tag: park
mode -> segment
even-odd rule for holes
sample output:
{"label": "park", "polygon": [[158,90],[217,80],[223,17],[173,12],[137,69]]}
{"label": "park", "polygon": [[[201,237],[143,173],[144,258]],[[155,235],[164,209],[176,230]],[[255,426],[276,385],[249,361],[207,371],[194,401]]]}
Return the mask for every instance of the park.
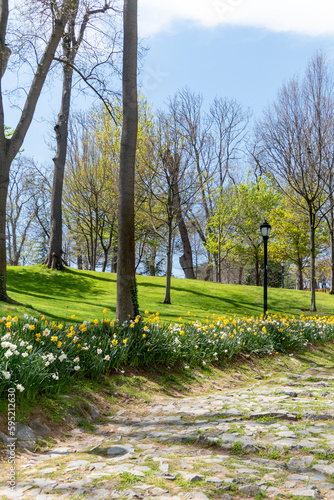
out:
{"label": "park", "polygon": [[[185,9],[186,0],[167,9],[149,0],[73,1],[20,2],[0,0],[0,499],[109,499],[214,500],[334,498],[334,82],[332,56],[319,49],[311,52],[308,43],[304,66],[290,74],[285,66],[273,93],[257,114],[236,97],[237,85],[229,92],[203,80],[205,70],[197,70],[198,77],[174,87],[170,73],[150,63],[145,70],[145,58],[149,58],[148,35],[159,46],[161,33],[168,37],[186,18],[197,34],[206,32],[204,46],[211,47],[219,29],[233,37],[233,30],[245,29],[242,41],[256,44],[265,35],[259,30],[250,37],[245,19],[261,31],[297,33],[302,47],[305,33],[320,44],[333,34],[323,18],[317,20],[321,34],[309,32],[307,12],[302,31],[294,13],[267,20],[261,0],[251,0],[258,9],[256,22],[242,1],[223,0]],[[40,130],[48,120],[48,152],[43,160]],[[152,103],[156,90],[166,88],[163,108]],[[229,71],[231,82],[238,65],[235,61]],[[48,100],[54,111],[46,118]]]}

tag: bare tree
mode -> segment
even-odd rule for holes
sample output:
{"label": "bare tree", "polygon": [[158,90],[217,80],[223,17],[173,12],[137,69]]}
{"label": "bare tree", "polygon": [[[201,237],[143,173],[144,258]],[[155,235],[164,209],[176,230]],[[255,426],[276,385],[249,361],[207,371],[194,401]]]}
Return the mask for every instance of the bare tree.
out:
{"label": "bare tree", "polygon": [[208,261],[214,263],[216,282],[219,278],[219,270],[218,255],[208,250],[207,234],[211,237],[211,232],[215,230],[208,223],[215,214],[215,204],[217,200],[217,188],[224,189],[229,182],[234,181],[235,168],[236,162],[241,156],[248,123],[249,113],[242,110],[241,106],[236,101],[220,98],[216,98],[211,105],[209,113],[203,113],[203,96],[192,93],[187,87],[180,91],[172,102],[176,119],[184,137],[184,146],[192,160],[192,167],[196,171],[199,188],[199,194],[195,203],[192,199],[192,206],[188,207],[188,219],[197,231],[208,254]]}
{"label": "bare tree", "polygon": [[[51,223],[49,249],[47,259],[47,264],[49,268],[63,269],[62,252],[62,197],[64,173],[66,158],[71,98],[73,74],[75,69],[78,71],[74,66],[76,57],[81,46],[85,44],[84,37],[91,19],[92,18],[105,13],[110,9],[115,10],[111,5],[103,0],[101,6],[93,8],[79,1],[76,9],[72,10],[62,38],[62,56],[59,60],[63,63],[63,84],[60,110],[55,128],[57,145],[56,155],[53,159],[54,165],[54,172],[51,205]],[[100,58],[99,67],[103,63],[109,63],[112,54],[112,50],[106,57]],[[80,71],[80,74],[86,82],[87,80]],[[94,71],[94,63],[91,73]],[[87,41],[85,47],[87,51]],[[114,44],[110,43],[111,48]],[[98,18],[96,24],[98,27]]]}
{"label": "bare tree", "polygon": [[191,251],[187,229],[185,225],[183,213],[184,207],[190,205],[190,200],[196,193],[196,181],[194,173],[190,171],[187,157],[183,148],[183,138],[176,121],[174,113],[159,113],[156,127],[148,141],[148,146],[145,151],[146,155],[141,158],[141,167],[138,171],[139,180],[138,185],[138,195],[143,199],[142,208],[148,215],[152,231],[166,246],[166,259],[167,263],[166,278],[166,285],[164,303],[171,304],[171,283],[173,252],[173,244],[176,228],[178,226],[184,252],[180,262],[187,278],[194,279]]}
{"label": "bare tree", "polygon": [[326,153],[334,135],[332,115],[333,115],[332,90],[325,61],[321,55],[316,55],[310,62],[302,82],[295,78],[282,87],[277,99],[274,103],[265,113],[264,118],[258,125],[258,134],[262,141],[262,147],[256,159],[261,169],[273,175],[273,179],[281,189],[288,197],[290,189],[299,196],[293,200],[308,214],[309,223],[310,243],[310,255],[311,311],[316,311],[315,288],[315,232],[323,216],[322,211],[327,202],[326,187],[329,181],[331,170]]}
{"label": "bare tree", "polygon": [[116,316],[118,320],[122,322],[138,313],[135,274],[135,237],[134,214],[134,198],[135,168],[138,122],[137,77],[137,0],[124,0],[123,17],[123,120],[120,155],[119,190],[118,219],[117,283],[117,297]]}
{"label": "bare tree", "polygon": [[6,220],[7,228],[7,240],[8,258],[9,264],[15,266],[19,265],[21,254],[28,235],[28,232],[36,216],[35,207],[35,201],[39,194],[39,186],[35,179],[36,168],[32,160],[20,155],[13,163],[10,173],[10,179],[7,197],[7,216]]}
{"label": "bare tree", "polygon": [[[18,123],[10,139],[5,134],[5,120],[3,102],[2,75],[0,79],[0,300],[5,301],[10,301],[6,288],[6,238],[5,234],[6,220],[6,206],[9,177],[10,168],[13,160],[21,147],[32,120],[35,110],[37,102],[58,45],[63,33],[68,17],[70,11],[77,5],[77,0],[64,0],[56,11],[52,9],[56,2],[54,1],[50,2],[49,6],[53,14],[50,20],[50,35],[41,57],[35,69],[33,79],[28,89],[24,106]],[[0,0],[0,74],[3,75],[6,69],[9,51],[6,45],[6,38],[9,12],[8,5],[8,0]]]}

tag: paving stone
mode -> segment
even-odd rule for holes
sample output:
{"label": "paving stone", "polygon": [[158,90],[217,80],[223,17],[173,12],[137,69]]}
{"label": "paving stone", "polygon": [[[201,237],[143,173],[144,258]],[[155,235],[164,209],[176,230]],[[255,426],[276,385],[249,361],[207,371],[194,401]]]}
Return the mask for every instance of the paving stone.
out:
{"label": "paving stone", "polygon": [[162,490],[164,489],[157,487],[153,487],[155,488],[150,489],[150,495],[155,496],[160,496],[164,494],[168,493],[168,490]]}
{"label": "paving stone", "polygon": [[315,464],[312,468],[313,469],[320,472],[327,474],[332,475],[334,474],[334,463],[329,465],[321,464],[317,463],[319,464]]}
{"label": "paving stone", "polygon": [[51,468],[42,469],[38,471],[40,475],[41,474],[44,475],[45,473],[45,475],[53,473],[58,471],[59,470],[55,467],[51,467]]}
{"label": "paving stone", "polygon": [[299,488],[291,490],[289,493],[296,496],[307,497],[319,499],[323,498],[323,497],[320,492],[316,487],[312,487],[310,488],[306,487],[304,488]]}
{"label": "paving stone", "polygon": [[88,460],[75,460],[77,461],[72,461],[67,464],[68,467],[74,467],[74,468],[78,467],[78,468],[86,465],[90,463]]}
{"label": "paving stone", "polygon": [[212,483],[218,486],[218,487],[222,484],[223,480],[221,478],[213,476],[214,477],[207,477],[205,478],[205,482]]}
{"label": "paving stone", "polygon": [[239,486],[238,491],[248,496],[254,496],[260,494],[261,490],[260,489],[257,485],[249,484],[251,485],[245,485]]}
{"label": "paving stone", "polygon": [[201,492],[190,492],[186,494],[185,493],[184,498],[191,500],[209,500],[209,498],[205,493]]}
{"label": "paving stone", "polygon": [[314,460],[314,456],[303,456],[305,457],[296,458],[294,457],[290,458],[288,465],[288,469],[291,470],[298,470],[305,469],[309,468],[311,464]]}
{"label": "paving stone", "polygon": [[304,439],[298,442],[299,446],[303,447],[304,448],[314,448],[318,446],[318,443],[316,441],[312,441],[308,439]]}
{"label": "paving stone", "polygon": [[201,481],[205,478],[204,477],[203,475],[195,474],[185,474],[187,475],[183,475],[184,479],[185,479],[192,483],[193,482]]}
{"label": "paving stone", "polygon": [[35,434],[37,436],[39,436],[43,437],[48,435],[51,433],[51,429],[44,423],[41,422],[39,418],[37,418],[29,422],[29,426]]}
{"label": "paving stone", "polygon": [[[329,482],[334,473],[334,460],[318,460],[316,453],[334,453],[334,425],[328,425],[327,415],[334,417],[334,401],[326,398],[326,410],[319,410],[311,405],[320,403],[317,399],[311,400],[310,387],[318,397],[322,386],[307,382],[309,376],[316,377],[321,382],[334,381],[334,367],[327,371],[325,380],[320,378],[326,375],[315,366],[305,374],[298,374],[272,387],[269,381],[259,378],[255,385],[241,390],[231,390],[206,396],[174,398],[159,397],[156,401],[146,404],[145,413],[141,418],[135,411],[125,410],[110,418],[107,424],[96,426],[94,434],[88,435],[81,429],[74,429],[69,438],[44,454],[29,455],[19,462],[24,479],[19,485],[20,498],[49,498],[65,499],[81,495],[87,499],[110,498],[142,499],[157,498],[164,500],[207,499],[207,493],[199,488],[211,485],[223,492],[219,496],[224,500],[232,500],[227,492],[231,485],[238,485],[238,494],[243,497],[256,496],[264,490],[268,498],[276,498],[292,495],[319,499],[323,495],[330,500],[334,499],[334,483]],[[156,477],[168,480],[169,487],[165,490],[153,484],[144,484],[151,477],[148,459],[157,463]],[[114,482],[123,471],[138,477],[131,487],[120,492]],[[194,486],[194,491],[186,491],[174,481],[178,474],[187,479],[189,483],[201,481]],[[276,449],[283,453],[279,459],[259,457],[259,450],[271,453]],[[241,443],[241,455],[230,454],[236,440]],[[303,414],[304,421],[299,419],[295,430],[293,426],[297,418],[294,412]],[[50,466],[38,471],[44,460],[51,460]],[[51,472],[57,472],[57,481],[46,477]],[[67,455],[81,453],[76,461]],[[96,480],[102,481],[98,490],[93,485]],[[32,431],[38,435],[38,421]],[[183,444],[190,439],[194,440],[194,445]],[[96,461],[91,463],[92,453],[96,453]],[[291,456],[285,459],[286,446]],[[278,484],[277,471],[282,481]],[[267,417],[262,421],[255,420],[262,417]],[[309,452],[299,451],[307,447]],[[101,459],[97,458],[101,449]],[[103,447],[103,441],[109,443]]]}
{"label": "paving stone", "polygon": [[107,450],[107,455],[110,456],[119,456],[127,454],[132,452],[133,450],[133,448],[129,449],[129,447],[115,446],[113,446]]}

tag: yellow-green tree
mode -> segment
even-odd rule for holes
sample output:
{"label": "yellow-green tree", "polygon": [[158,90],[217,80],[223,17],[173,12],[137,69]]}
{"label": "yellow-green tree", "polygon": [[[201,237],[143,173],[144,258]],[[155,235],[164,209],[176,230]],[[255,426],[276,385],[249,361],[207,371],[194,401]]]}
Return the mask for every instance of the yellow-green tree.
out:
{"label": "yellow-green tree", "polygon": [[[266,180],[262,178],[256,181],[247,178],[244,182],[234,187],[234,212],[235,216],[234,229],[234,236],[237,240],[237,244],[234,248],[234,252],[243,263],[250,263],[254,266],[256,286],[260,286],[260,273],[262,258],[262,246],[263,240],[260,231],[260,225],[266,220],[271,224],[271,216],[273,212],[280,204],[281,200],[281,196],[277,190]],[[271,241],[275,235],[276,229],[274,225],[272,225]]]}

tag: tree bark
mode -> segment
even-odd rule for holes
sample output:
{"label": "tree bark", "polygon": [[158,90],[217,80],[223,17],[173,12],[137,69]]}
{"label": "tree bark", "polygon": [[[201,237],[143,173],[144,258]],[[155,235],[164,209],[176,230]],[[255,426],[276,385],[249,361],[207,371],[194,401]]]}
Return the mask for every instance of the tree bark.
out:
{"label": "tree bark", "polygon": [[311,299],[311,305],[310,312],[316,312],[316,308],[315,285],[315,226],[313,210],[310,208],[309,216],[310,226],[310,277]]}
{"label": "tree bark", "polygon": [[[57,123],[55,127],[57,146],[56,154],[53,159],[54,165],[54,171],[51,202],[51,218],[49,247],[47,259],[47,266],[52,269],[63,270],[63,265],[62,256],[63,252],[62,247],[62,198],[64,174],[67,150],[68,124],[70,112],[70,107],[73,71],[69,65],[63,64],[63,84],[61,108],[58,117]],[[71,50],[64,41],[63,46],[64,57],[68,58]]]}
{"label": "tree bark", "polygon": [[1,164],[0,175],[0,300],[4,302],[7,298],[6,287],[6,203],[9,180],[9,162],[6,162],[5,153],[5,144],[0,143],[0,160]]}
{"label": "tree bark", "polygon": [[331,280],[330,289],[329,293],[333,295],[334,293],[334,205],[333,194],[331,189],[332,185],[332,174],[330,177],[330,181],[329,185],[330,189],[329,196],[329,200],[330,208],[329,215],[328,219],[326,218],[329,228],[330,238],[330,249],[331,257],[330,268]]}
{"label": "tree bark", "polygon": [[260,269],[258,255],[256,255],[255,266],[255,282],[256,286],[260,286]]}
{"label": "tree bark", "polygon": [[[64,30],[68,14],[72,6],[71,0],[64,0],[59,17],[55,19],[51,35],[49,39],[37,68],[29,90],[26,99],[19,122],[10,139],[5,138],[4,127],[4,114],[2,97],[1,78],[0,81],[0,300],[10,300],[7,295],[6,288],[6,239],[5,235],[6,217],[6,204],[8,188],[10,167],[13,160],[21,147],[32,120],[39,97],[56,50]],[[8,51],[5,44],[5,36],[7,28],[8,12],[8,0],[0,0],[0,75],[4,73],[8,58]]]}
{"label": "tree bark", "polygon": [[[170,203],[168,221],[168,233],[167,256],[167,260],[166,281],[165,296],[163,304],[171,304],[171,285],[172,263],[172,248],[173,218],[172,208],[171,206],[173,202],[171,199]],[[169,194],[169,198],[171,198],[171,194]],[[171,191],[171,188],[168,190]]]}
{"label": "tree bark", "polygon": [[134,316],[134,303],[131,291],[135,280],[135,241],[134,218],[134,183],[138,120],[137,81],[137,0],[124,0],[123,19],[123,120],[120,155],[119,191],[118,214],[118,242],[117,265],[117,296],[116,317],[121,323]]}
{"label": "tree bark", "polygon": [[331,258],[331,262],[330,266],[331,270],[331,282],[330,289],[329,293],[333,295],[334,293],[334,229],[332,228],[331,227],[330,234],[330,244]]}
{"label": "tree bark", "polygon": [[149,267],[149,276],[153,277],[156,276],[156,259],[157,251],[156,247],[152,247],[152,251],[150,255],[149,256],[148,269]]}
{"label": "tree bark", "polygon": [[186,279],[195,279],[195,276],[193,264],[192,251],[189,239],[188,232],[184,219],[182,211],[180,195],[179,190],[179,182],[178,182],[180,166],[180,160],[179,155],[175,155],[173,158],[171,154],[169,163],[170,167],[170,171],[174,193],[174,196],[173,200],[175,213],[183,248],[184,254],[180,257],[179,261],[182,268],[184,272]]}
{"label": "tree bark", "polygon": [[298,263],[297,270],[297,284],[296,288],[299,290],[303,290],[303,268],[301,264],[302,263]]}

